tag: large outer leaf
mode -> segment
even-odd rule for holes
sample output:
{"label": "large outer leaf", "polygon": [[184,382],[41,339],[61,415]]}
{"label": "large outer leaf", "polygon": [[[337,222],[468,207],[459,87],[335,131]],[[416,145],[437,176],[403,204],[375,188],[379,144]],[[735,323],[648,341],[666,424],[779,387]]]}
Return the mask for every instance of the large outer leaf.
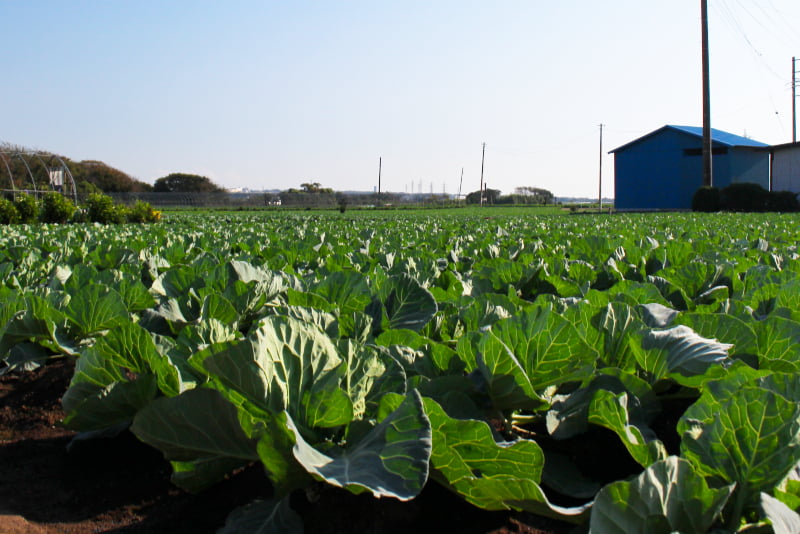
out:
{"label": "large outer leaf", "polygon": [[218,392],[210,389],[199,388],[187,391],[175,397],[157,399],[138,413],[134,419],[131,429],[140,440],[162,451],[166,459],[177,463],[173,482],[180,485],[183,480],[188,480],[181,486],[195,491],[219,480],[233,468],[258,459],[257,441],[246,434],[239,421],[236,407],[229,402]]}
{"label": "large outer leaf", "polygon": [[365,277],[360,273],[349,271],[338,271],[330,274],[310,288],[311,292],[324,298],[330,305],[339,308],[341,316],[356,312],[362,312],[370,301],[370,294]]}
{"label": "large outer leaf", "polygon": [[656,439],[654,432],[641,422],[632,420],[631,412],[633,407],[628,404],[638,404],[636,397],[627,393],[616,394],[602,389],[595,393],[590,406],[588,420],[592,423],[608,428],[617,434],[633,458],[644,467],[666,457],[666,451],[662,443]]}
{"label": "large outer leaf", "polygon": [[333,485],[348,489],[357,494],[367,489],[377,497],[392,497],[401,500],[409,500],[417,496],[427,481],[431,448],[431,427],[422,405],[422,398],[413,389],[398,408],[391,413],[356,444],[339,456],[332,457],[322,453],[306,442],[289,418],[288,425],[295,435],[294,457],[307,471],[317,478]]}
{"label": "large outer leaf", "polygon": [[644,370],[651,374],[654,381],[664,378],[670,373],[678,379],[682,377],[691,377],[703,375],[712,365],[728,363],[728,351],[732,345],[720,343],[713,339],[707,339],[700,336],[688,327],[682,325],[664,330],[652,330],[643,332],[640,343],[634,344],[637,361]]}
{"label": "large outer leaf", "polygon": [[800,530],[800,516],[794,511],[779,500],[767,494],[762,492],[760,497],[761,499],[761,505],[764,511],[766,518],[769,520],[773,527],[774,534],[797,534]]}
{"label": "large outer leaf", "polygon": [[4,326],[0,331],[0,359],[6,358],[11,347],[19,343],[27,341],[33,341],[57,353],[76,354],[76,349],[71,346],[72,342],[61,339],[59,332],[59,327],[64,321],[63,313],[54,308],[48,301],[34,295],[26,295],[22,301],[16,300],[6,311],[8,319]]}
{"label": "large outer leaf", "polygon": [[67,416],[64,422],[72,428],[80,430],[97,430],[129,420],[157,394],[156,383],[160,392],[168,396],[177,395],[185,386],[175,365],[166,357],[159,353],[150,334],[135,323],[125,323],[115,328],[82,354],[76,364],[76,370],[62,403]]}
{"label": "large outer leaf", "polygon": [[[541,448],[533,441],[524,440],[508,443],[496,443],[488,425],[484,421],[453,419],[434,400],[425,397],[424,405],[432,426],[433,445],[431,460],[435,478],[449,486],[469,502],[486,510],[522,510],[579,523],[588,511],[588,506],[565,508],[551,505],[539,484],[544,464],[544,458]],[[384,398],[385,410],[397,402],[399,396],[388,395]]]}
{"label": "large outer leaf", "polygon": [[246,435],[239,422],[235,406],[225,400],[219,392],[204,388],[196,388],[175,397],[158,399],[137,414],[131,429],[141,440],[161,450],[167,460],[187,461],[205,457],[224,456],[249,460],[257,460],[255,441]]}
{"label": "large outer leaf", "polygon": [[[737,509],[733,511],[734,516],[740,514],[744,506],[754,505],[761,491],[770,492],[800,460],[800,404],[796,400],[790,400],[775,392],[755,384],[745,384],[725,401],[718,404],[711,417],[704,420],[696,420],[683,434],[681,445],[682,456],[692,461],[698,471],[708,476],[714,476],[724,481],[737,483]],[[686,412],[690,417],[694,412]]]}
{"label": "large outer leaf", "polygon": [[552,407],[547,411],[546,422],[548,431],[554,439],[567,439],[582,433],[588,430],[589,412],[595,393],[599,390],[603,390],[617,394],[627,392],[631,393],[637,402],[628,406],[629,418],[645,424],[649,423],[660,411],[660,406],[655,394],[649,384],[636,376],[614,368],[604,368],[588,383],[571,393],[563,395],[554,395],[552,402]]}
{"label": "large outer leaf", "polygon": [[749,323],[738,317],[725,313],[685,313],[677,316],[676,321],[691,328],[701,336],[718,338],[722,343],[729,343],[734,345],[729,352],[736,357],[745,359],[748,363],[753,362],[755,365],[755,359],[758,352],[757,341],[753,322]]}
{"label": "large outer leaf", "polygon": [[[398,276],[394,276],[388,279],[381,288],[381,293],[386,295],[380,308],[385,315],[387,327],[393,329],[407,329],[419,332],[434,316],[438,309],[436,302],[430,292],[424,288],[411,276],[405,274]],[[376,317],[376,324],[382,324],[381,317]]]}
{"label": "large outer leaf", "polygon": [[[139,411],[150,403],[157,396],[157,385],[155,376],[146,374],[134,381],[127,381],[122,376],[113,374],[119,372],[112,363],[104,369],[103,364],[109,364],[108,360],[98,359],[96,353],[85,353],[78,361],[75,377],[81,381],[71,385],[61,401],[66,415],[63,424],[72,429],[82,431],[102,430],[113,426],[130,422]],[[103,386],[89,380],[102,380]]]}
{"label": "large outer leaf", "polygon": [[229,515],[223,528],[218,530],[216,534],[302,534],[304,530],[302,518],[291,508],[289,498],[284,498],[280,500],[256,501],[236,509]]}
{"label": "large outer leaf", "polygon": [[[499,410],[526,409],[532,410],[540,408],[547,402],[537,394],[529,376],[515,355],[499,339],[490,332],[480,338],[475,348],[477,351],[476,356],[477,372],[482,380],[480,389],[485,389],[494,408]],[[460,352],[465,353],[464,346],[469,344],[470,336],[463,336],[459,342]]]}
{"label": "large outer leaf", "polygon": [[770,316],[764,320],[754,323],[753,327],[757,336],[759,363],[760,368],[770,369],[781,372],[800,372],[800,323],[777,316]]}
{"label": "large outer leaf", "polygon": [[72,297],[65,311],[67,317],[75,326],[80,337],[88,337],[103,331],[110,329],[123,323],[129,321],[129,312],[121,296],[115,291],[100,285],[89,285],[81,288]]}
{"label": "large outer leaf", "polygon": [[603,488],[596,497],[592,511],[590,523],[590,534],[668,534],[673,531],[685,534],[705,534],[713,524],[733,490],[733,485],[711,490],[702,476],[694,470],[690,463],[674,455],[650,466],[634,480],[615,482]]}

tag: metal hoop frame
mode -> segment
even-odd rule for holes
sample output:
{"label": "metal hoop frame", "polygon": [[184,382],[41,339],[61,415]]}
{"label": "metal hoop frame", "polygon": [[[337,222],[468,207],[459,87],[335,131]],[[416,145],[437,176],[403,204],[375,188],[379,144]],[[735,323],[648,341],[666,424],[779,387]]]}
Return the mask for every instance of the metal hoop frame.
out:
{"label": "metal hoop frame", "polygon": [[[31,164],[36,168],[41,167],[45,170],[45,175],[54,170],[63,170],[65,179],[60,192],[65,196],[71,197],[76,206],[78,201],[77,190],[74,178],[69,168],[60,156],[46,152],[15,150],[0,150],[0,158],[3,162],[7,174],[10,187],[0,189],[0,190],[16,194],[22,192],[32,194],[38,199],[43,194],[52,190],[46,189],[41,189],[37,186],[36,179]],[[18,189],[15,182],[15,177],[10,165],[10,161],[18,157],[27,171],[26,178],[30,181],[31,189]]]}

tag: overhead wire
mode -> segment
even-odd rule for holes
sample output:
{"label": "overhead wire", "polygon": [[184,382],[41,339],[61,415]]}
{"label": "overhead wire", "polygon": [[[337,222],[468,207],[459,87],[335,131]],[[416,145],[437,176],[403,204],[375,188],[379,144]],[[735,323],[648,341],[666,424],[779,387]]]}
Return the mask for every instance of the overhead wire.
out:
{"label": "overhead wire", "polygon": [[[780,28],[783,32],[771,32],[771,35],[776,38],[786,39],[782,44],[790,47],[794,47],[800,39],[800,32],[797,25],[791,23],[789,18],[770,0],[766,0],[770,7],[770,11],[764,9],[760,5],[758,6],[765,16],[774,23],[773,29]],[[770,12],[774,12],[774,18]],[[794,22],[800,23],[800,19]],[[778,33],[784,33],[780,37]]]}
{"label": "overhead wire", "polygon": [[[721,20],[727,24],[730,29],[744,41],[758,64],[766,71],[776,78],[785,82],[786,77],[780,74],[769,64],[761,51],[754,43],[740,18],[736,13],[733,7],[725,0],[718,0],[718,3],[712,4],[719,15]],[[765,18],[760,18],[750,9],[739,0],[733,0],[742,11],[759,26],[771,36],[775,36],[773,29],[775,24],[768,12],[760,5],[756,5]],[[760,78],[762,84],[771,108],[775,116],[782,134],[786,134],[786,129],[772,94],[765,80]],[[772,1],[768,0],[772,8],[777,11]],[[764,19],[770,19],[770,24],[764,22]]]}

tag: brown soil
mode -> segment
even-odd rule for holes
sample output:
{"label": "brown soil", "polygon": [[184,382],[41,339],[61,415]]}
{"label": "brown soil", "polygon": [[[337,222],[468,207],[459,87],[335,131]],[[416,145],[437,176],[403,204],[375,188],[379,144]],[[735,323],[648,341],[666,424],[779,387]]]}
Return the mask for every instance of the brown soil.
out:
{"label": "brown soil", "polygon": [[[186,493],[169,484],[170,467],[157,451],[143,444],[128,432],[117,437],[91,440],[66,450],[74,434],[59,425],[63,415],[59,399],[67,388],[73,369],[71,362],[60,360],[34,371],[7,375],[0,379],[0,534],[31,534],[148,533],[195,534],[212,533],[221,527],[232,510],[255,499],[270,497],[270,484],[258,466],[247,468],[212,488],[196,495]],[[489,533],[564,534],[570,532],[572,526],[524,513],[482,511],[469,505],[434,483],[430,483],[417,499],[404,503],[388,499],[379,500],[325,487],[311,504],[302,492],[292,497],[293,507],[303,515],[306,534],[441,532],[485,534]]]}

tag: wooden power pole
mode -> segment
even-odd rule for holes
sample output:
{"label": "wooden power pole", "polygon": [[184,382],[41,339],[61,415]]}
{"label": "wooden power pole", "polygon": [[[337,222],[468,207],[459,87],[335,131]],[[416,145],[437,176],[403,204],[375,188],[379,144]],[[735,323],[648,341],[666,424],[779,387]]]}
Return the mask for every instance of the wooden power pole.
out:
{"label": "wooden power pole", "polygon": [[486,144],[485,141],[482,145],[482,161],[481,166],[480,189],[480,206],[482,207],[484,203],[484,170],[485,152]]}
{"label": "wooden power pole", "polygon": [[796,59],[794,56],[792,59],[792,129],[793,133],[792,142],[795,143],[797,142],[797,115],[796,111],[797,91],[797,75],[798,71],[796,65]]}
{"label": "wooden power pole", "polygon": [[702,79],[703,101],[703,141],[702,146],[703,168],[703,186],[709,187],[713,186],[712,165],[712,142],[711,129],[710,106],[709,58],[708,25],[708,11],[707,0],[701,0],[702,49]]}
{"label": "wooden power pole", "polygon": [[602,212],[602,172],[603,150],[603,129],[604,125],[601,123],[599,126],[600,131],[599,152],[599,177],[598,194],[598,198],[599,212]]}

